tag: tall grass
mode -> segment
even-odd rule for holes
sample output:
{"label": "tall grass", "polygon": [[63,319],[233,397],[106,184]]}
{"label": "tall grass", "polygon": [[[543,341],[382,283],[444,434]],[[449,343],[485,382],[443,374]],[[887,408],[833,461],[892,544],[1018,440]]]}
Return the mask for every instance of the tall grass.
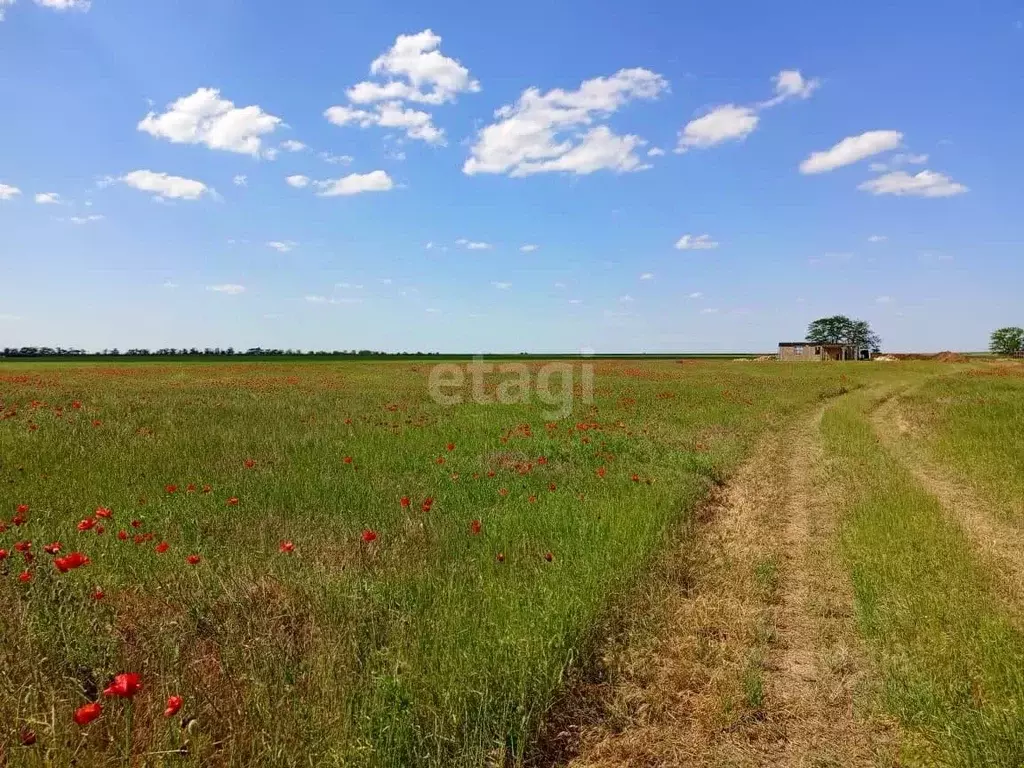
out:
{"label": "tall grass", "polygon": [[1024,525],[1024,365],[1002,365],[931,380],[908,395],[906,400],[912,411],[925,427],[923,438],[926,446],[935,458],[977,486],[1019,525]]}
{"label": "tall grass", "polygon": [[964,766],[1018,766],[1024,763],[1024,638],[1014,616],[1007,615],[997,602],[991,575],[960,529],[944,513],[938,502],[918,486],[902,465],[882,448],[864,415],[871,400],[858,394],[828,410],[821,425],[830,463],[830,479],[843,500],[842,549],[852,577],[860,623],[877,659],[888,707],[920,741],[907,746],[910,762]]}
{"label": "tall grass", "polygon": [[[600,361],[594,406],[578,403],[570,419],[546,424],[539,405],[441,407],[427,397],[428,365],[393,362],[285,364],[8,365],[0,374],[0,518],[9,524],[18,503],[31,506],[27,523],[0,533],[0,549],[31,538],[35,555],[28,584],[16,578],[25,566],[16,552],[0,563],[0,750],[25,764],[102,765],[143,758],[206,766],[473,766],[521,763],[562,681],[599,645],[599,619],[639,582],[670,527],[679,523],[712,483],[726,477],[757,437],[815,401],[875,376],[870,367]],[[145,690],[130,704],[98,696],[115,673],[140,672]],[[41,548],[54,540],[88,555],[91,565],[60,575]],[[83,729],[70,719],[75,708],[99,697],[106,707],[101,718]],[[103,535],[75,528],[100,505],[114,510]],[[178,717],[162,719],[163,701],[173,693],[186,699]],[[19,747],[23,729],[34,731],[36,744]],[[283,539],[295,543],[293,554],[278,552]]]}

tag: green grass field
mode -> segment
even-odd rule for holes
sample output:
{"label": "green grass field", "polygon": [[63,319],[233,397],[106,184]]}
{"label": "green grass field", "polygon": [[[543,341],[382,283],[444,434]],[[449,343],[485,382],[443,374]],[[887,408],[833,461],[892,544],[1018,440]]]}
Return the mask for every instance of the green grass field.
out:
{"label": "green grass field", "polygon": [[[427,362],[7,364],[0,368],[0,603],[0,760],[13,765],[510,766],[536,759],[536,735],[562,691],[602,646],[604,618],[628,606],[667,537],[686,526],[698,501],[732,473],[766,431],[783,428],[802,413],[868,385],[953,371],[934,364],[821,365],[633,360],[595,362],[594,403],[575,402],[568,418],[551,420],[544,403],[443,405],[430,399]],[[970,600],[976,625],[991,638],[979,680],[1023,659],[1015,629],[981,598],[986,581],[925,503],[921,543],[896,542],[870,518],[874,496],[856,503],[845,538],[867,635],[924,663],[934,661],[907,623],[941,633],[961,600]],[[876,492],[918,508],[905,481],[836,410],[823,427],[835,453],[883,478]],[[891,572],[926,545],[957,557],[949,588],[918,600],[913,588],[933,555]],[[957,426],[956,413],[943,416],[956,429],[998,430],[1004,409],[1020,408],[999,389],[1004,379],[962,376],[933,386],[986,387],[983,397],[993,398],[991,426]],[[990,687],[992,718],[1011,725],[976,734],[1015,737],[1021,696],[1013,680]],[[101,695],[119,673],[138,673],[144,687],[134,698]],[[95,700],[101,716],[83,726],[74,721],[75,710]],[[77,551],[89,562],[62,572],[57,560]],[[943,699],[923,727],[938,728],[951,705]],[[906,686],[919,690],[926,667],[910,665]],[[163,716],[170,696],[183,697],[181,711]],[[976,636],[949,636],[978,654]],[[908,590],[903,601],[884,598],[894,587]],[[493,374],[485,386],[493,392],[503,379]],[[1006,448],[992,453],[1015,467]]]}

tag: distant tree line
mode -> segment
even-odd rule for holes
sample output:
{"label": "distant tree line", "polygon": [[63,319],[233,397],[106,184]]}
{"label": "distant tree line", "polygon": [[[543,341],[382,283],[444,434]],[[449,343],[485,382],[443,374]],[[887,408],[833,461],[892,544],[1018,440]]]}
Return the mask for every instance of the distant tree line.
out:
{"label": "distant tree line", "polygon": [[132,348],[122,351],[117,348],[91,352],[76,348],[26,346],[17,348],[5,346],[0,353],[0,357],[10,358],[61,357],[88,356],[93,357],[233,357],[258,356],[262,357],[281,356],[332,356],[365,357],[382,356],[424,357],[441,356],[438,352],[389,353],[370,350],[326,350],[306,351],[302,350],[253,347],[246,350],[236,350],[232,347],[224,348],[162,348],[154,350],[143,348]]}

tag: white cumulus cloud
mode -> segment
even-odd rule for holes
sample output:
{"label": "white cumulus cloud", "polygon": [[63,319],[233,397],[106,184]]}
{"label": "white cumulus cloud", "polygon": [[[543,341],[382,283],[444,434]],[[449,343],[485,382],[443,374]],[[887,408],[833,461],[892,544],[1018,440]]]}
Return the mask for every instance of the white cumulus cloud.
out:
{"label": "white cumulus cloud", "polygon": [[222,284],[218,285],[214,285],[206,286],[206,290],[219,293],[223,293],[229,295],[237,295],[243,293],[246,289],[243,285],[235,284]]}
{"label": "white cumulus cloud", "polygon": [[868,237],[868,242],[873,243],[877,243],[884,242],[889,238],[884,235],[879,235],[875,234]]}
{"label": "white cumulus cloud", "polygon": [[371,63],[371,74],[386,78],[384,82],[366,81],[358,83],[346,91],[350,106],[338,105],[325,110],[324,115],[331,123],[341,126],[352,124],[365,128],[373,125],[403,130],[407,137],[438,145],[444,145],[444,131],[435,126],[431,113],[405,106],[407,102],[436,106],[453,101],[459,93],[480,91],[479,83],[471,77],[469,70],[456,60],[440,52],[441,37],[428,29],[416,34],[398,36],[391,48]]}
{"label": "white cumulus cloud", "polygon": [[655,277],[653,273],[642,273],[639,278],[641,280],[651,280]]}
{"label": "white cumulus cloud", "polygon": [[348,90],[347,95],[351,102],[356,103],[402,100],[438,105],[454,100],[458,93],[480,91],[480,85],[470,74],[469,70],[455,59],[443,55],[439,49],[443,38],[428,29],[416,34],[399,35],[391,48],[371,63],[371,74],[389,78],[385,83],[360,82]]}
{"label": "white cumulus cloud", "polygon": [[704,149],[730,141],[742,141],[758,127],[760,120],[759,111],[770,108],[790,99],[807,99],[821,85],[817,78],[806,79],[799,70],[782,70],[772,78],[775,94],[772,98],[750,106],[740,105],[730,103],[714,107],[701,116],[687,123],[680,132],[675,152],[683,153],[691,149]]}
{"label": "white cumulus cloud", "polygon": [[73,10],[88,11],[91,5],[90,0],[35,0],[35,3],[40,6],[49,8],[60,11]]}
{"label": "white cumulus cloud", "polygon": [[288,185],[296,188],[306,188],[310,183],[309,177],[302,175],[292,175],[285,178],[285,180]]}
{"label": "white cumulus cloud", "polygon": [[328,121],[337,126],[344,126],[351,123],[363,128],[375,125],[387,128],[395,128],[403,130],[409,138],[421,140],[430,144],[444,144],[444,132],[433,124],[431,115],[427,112],[405,107],[399,102],[387,102],[378,105],[371,111],[345,106],[334,106],[327,109],[324,114]]}
{"label": "white cumulus cloud", "polygon": [[124,175],[117,180],[141,191],[153,193],[157,199],[163,200],[169,198],[174,199],[195,200],[212,191],[201,181],[146,170],[136,170]]}
{"label": "white cumulus cloud", "polygon": [[71,216],[68,220],[73,223],[78,224],[84,224],[97,222],[103,220],[105,216],[98,214],[91,214],[93,215],[81,216]]}
{"label": "white cumulus cloud", "polygon": [[566,172],[585,174],[604,169],[622,172],[640,170],[647,167],[634,152],[647,143],[635,135],[616,135],[605,125],[594,126],[595,122],[607,118],[631,101],[654,99],[668,89],[668,81],[660,75],[642,68],[622,69],[609,77],[600,77],[585,81],[575,90],[554,89],[544,93],[534,86],[524,91],[515,104],[503,106],[495,112],[496,121],[480,130],[463,169],[466,174],[488,173],[524,176],[544,172]]}
{"label": "white cumulus cloud", "polygon": [[513,285],[509,282],[492,282],[492,285],[496,288],[500,290],[506,290],[508,289]]}
{"label": "white cumulus cloud", "polygon": [[37,193],[34,197],[34,201],[38,204],[61,204],[60,194],[53,192],[48,192],[46,193]]}
{"label": "white cumulus cloud", "polygon": [[809,174],[822,173],[857,162],[873,155],[899,147],[904,135],[900,131],[886,130],[873,130],[858,135],[846,137],[828,150],[814,152],[799,165],[800,173]]}
{"label": "white cumulus cloud", "polygon": [[928,170],[923,170],[913,176],[904,171],[894,171],[860,184],[857,189],[877,195],[884,195],[934,197],[946,197],[965,193],[969,190],[965,185],[958,183],[941,173]]}
{"label": "white cumulus cloud", "polygon": [[679,250],[706,250],[718,248],[719,243],[713,240],[710,235],[706,234],[697,235],[685,234],[675,243],[675,248]]}
{"label": "white cumulus cloud", "polygon": [[22,194],[20,189],[14,186],[0,183],[0,201],[5,201],[13,199],[13,198]]}
{"label": "white cumulus cloud", "polygon": [[471,241],[465,238],[456,239],[456,244],[461,246],[469,250],[491,250],[494,246],[490,243],[479,241]]}
{"label": "white cumulus cloud", "polygon": [[[167,111],[162,114],[151,112],[137,124],[138,129],[159,138],[167,139],[173,143],[202,144],[210,148],[257,156],[261,155],[262,137],[273,132],[282,122],[281,118],[267,113],[259,106],[236,107],[232,101],[220,97],[220,90],[211,88],[199,88],[195,93],[181,98],[169,105]],[[273,154],[268,150],[264,155]]]}
{"label": "white cumulus cloud", "polygon": [[524,244],[518,249],[524,253],[528,253],[533,252],[539,249],[539,246],[535,244]]}
{"label": "white cumulus cloud", "polygon": [[820,86],[820,82],[817,78],[806,79],[799,70],[782,70],[772,78],[775,89],[775,96],[762,104],[762,106],[770,107],[792,98],[807,99]]}
{"label": "white cumulus cloud", "polygon": [[234,176],[232,181],[234,185],[239,186],[247,186],[247,176],[239,174]]}
{"label": "white cumulus cloud", "polygon": [[324,197],[347,196],[370,192],[379,192],[388,191],[394,188],[394,183],[390,176],[383,170],[376,170],[363,174],[354,173],[338,179],[312,182],[318,189],[317,195]]}
{"label": "white cumulus cloud", "polygon": [[266,246],[279,252],[280,253],[287,253],[293,250],[298,245],[293,241],[268,241]]}
{"label": "white cumulus cloud", "polygon": [[289,152],[299,152],[304,150],[308,147],[303,142],[290,139],[284,141],[280,144],[280,148]]}
{"label": "white cumulus cloud", "polygon": [[320,159],[330,164],[348,165],[355,159],[351,156],[347,155],[335,155],[329,152],[321,152],[319,155]]}
{"label": "white cumulus cloud", "polygon": [[731,104],[727,104],[715,108],[706,114],[687,123],[679,134],[679,139],[675,152],[682,153],[693,148],[703,149],[728,141],[742,140],[755,130],[760,120],[759,116],[753,108]]}

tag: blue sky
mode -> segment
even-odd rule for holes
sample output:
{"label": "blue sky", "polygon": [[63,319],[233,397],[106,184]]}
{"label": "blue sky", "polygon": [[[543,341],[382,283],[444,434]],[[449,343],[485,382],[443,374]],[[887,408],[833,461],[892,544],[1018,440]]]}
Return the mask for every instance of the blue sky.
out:
{"label": "blue sky", "polygon": [[982,349],[996,326],[1024,323],[1023,153],[1019,150],[1024,86],[1024,3],[858,3],[855,11],[830,3],[458,3],[225,0],[0,0],[0,346],[45,344],[86,347],[212,346],[455,351],[769,351],[778,340],[800,338],[809,320],[841,312],[869,320],[891,350]]}

